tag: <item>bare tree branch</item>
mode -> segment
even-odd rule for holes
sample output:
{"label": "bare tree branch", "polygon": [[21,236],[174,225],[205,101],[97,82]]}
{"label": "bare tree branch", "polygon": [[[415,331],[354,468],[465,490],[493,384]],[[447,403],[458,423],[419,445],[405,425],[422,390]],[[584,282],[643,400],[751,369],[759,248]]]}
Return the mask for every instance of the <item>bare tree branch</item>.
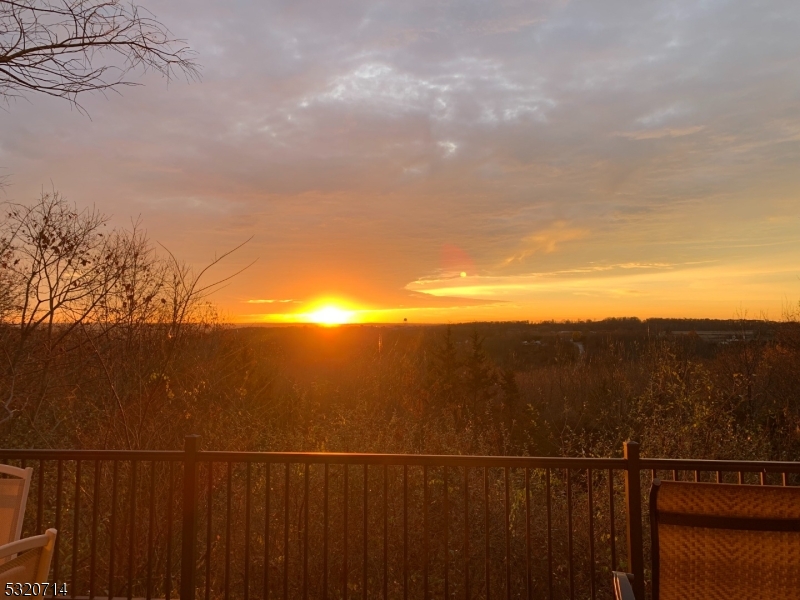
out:
{"label": "bare tree branch", "polygon": [[127,4],[119,0],[0,0],[0,97],[6,101],[32,91],[66,99],[82,110],[77,99],[83,92],[113,90],[120,86],[136,84],[125,77],[133,70],[156,70],[169,80],[180,72],[188,79],[198,78],[200,68],[194,61],[194,53],[184,40],[178,39],[147,10],[132,3]]}

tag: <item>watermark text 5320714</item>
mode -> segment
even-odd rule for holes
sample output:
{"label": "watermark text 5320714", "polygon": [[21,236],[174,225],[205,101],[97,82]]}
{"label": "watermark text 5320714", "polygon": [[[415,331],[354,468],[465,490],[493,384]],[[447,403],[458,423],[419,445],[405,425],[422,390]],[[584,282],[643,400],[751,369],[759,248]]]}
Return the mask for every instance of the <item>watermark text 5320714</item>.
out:
{"label": "watermark text 5320714", "polygon": [[67,596],[68,594],[66,583],[59,584],[57,583],[6,583],[4,592],[5,596],[16,596],[23,597],[30,596],[34,597],[51,595],[56,596],[60,595]]}

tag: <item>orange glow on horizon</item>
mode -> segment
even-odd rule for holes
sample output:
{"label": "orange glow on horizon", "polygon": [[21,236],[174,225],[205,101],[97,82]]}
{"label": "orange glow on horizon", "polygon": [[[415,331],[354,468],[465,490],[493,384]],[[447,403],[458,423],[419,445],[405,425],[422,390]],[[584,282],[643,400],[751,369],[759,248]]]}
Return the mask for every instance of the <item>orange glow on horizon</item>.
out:
{"label": "orange glow on horizon", "polygon": [[341,325],[362,323],[364,310],[355,306],[351,302],[337,298],[325,297],[305,303],[305,306],[296,312],[281,312],[262,314],[258,320],[267,323],[272,322],[290,324],[315,324],[326,327],[333,327]]}
{"label": "orange glow on horizon", "polygon": [[325,326],[335,326],[353,322],[355,311],[346,310],[334,305],[325,305],[325,306],[303,316],[307,318],[308,322],[319,324]]}

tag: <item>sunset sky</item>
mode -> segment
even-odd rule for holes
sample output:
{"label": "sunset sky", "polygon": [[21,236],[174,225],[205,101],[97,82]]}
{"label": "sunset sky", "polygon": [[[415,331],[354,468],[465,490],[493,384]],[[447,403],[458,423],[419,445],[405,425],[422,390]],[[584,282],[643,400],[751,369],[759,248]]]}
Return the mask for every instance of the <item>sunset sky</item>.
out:
{"label": "sunset sky", "polygon": [[0,199],[27,203],[53,187],[81,206],[95,206],[123,227],[138,216],[152,238],[197,267],[252,236],[252,240],[215,272],[222,278],[256,259],[256,263],[213,297],[229,320],[243,322],[299,322],[325,307],[334,320],[409,322],[671,316],[731,318],[744,313],[778,319],[800,296],[800,3],[736,1],[395,1],[391,2],[150,0],[141,3],[196,50],[202,80],[166,82],[156,74],[132,75],[142,86],[81,99],[89,118],[62,100],[30,95],[0,111],[0,168],[8,181]]}

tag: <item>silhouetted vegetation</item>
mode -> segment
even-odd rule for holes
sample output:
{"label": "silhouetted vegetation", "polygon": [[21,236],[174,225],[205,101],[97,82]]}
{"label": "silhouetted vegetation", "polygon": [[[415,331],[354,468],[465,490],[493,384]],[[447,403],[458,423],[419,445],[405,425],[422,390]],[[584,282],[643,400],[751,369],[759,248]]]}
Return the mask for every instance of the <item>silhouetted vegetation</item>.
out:
{"label": "silhouetted vegetation", "polygon": [[313,450],[609,456],[617,454],[625,438],[641,439],[645,454],[663,456],[786,459],[796,457],[800,441],[800,328],[791,316],[785,322],[615,318],[600,321],[479,323],[446,326],[224,327],[204,299],[213,288],[172,256],[159,254],[136,224],[129,230],[107,230],[105,217],[94,211],[79,211],[56,194],[46,194],[32,207],[9,205],[0,224],[0,320],[3,446],[178,448],[185,433],[202,433],[207,447],[232,449]]}
{"label": "silhouetted vegetation", "polygon": [[[160,257],[140,230],[106,232],[104,219],[95,212],[79,212],[51,194],[32,207],[10,207],[3,225],[2,368],[3,446],[176,448],[186,432],[202,433],[207,448],[246,449],[572,455],[615,456],[626,438],[641,439],[646,454],[662,456],[786,459],[796,457],[800,438],[800,333],[796,322],[608,319],[600,322],[482,323],[446,326],[374,326],[258,328],[222,326],[202,298],[209,290],[173,257]],[[705,342],[703,331],[729,332],[729,340]]]}

